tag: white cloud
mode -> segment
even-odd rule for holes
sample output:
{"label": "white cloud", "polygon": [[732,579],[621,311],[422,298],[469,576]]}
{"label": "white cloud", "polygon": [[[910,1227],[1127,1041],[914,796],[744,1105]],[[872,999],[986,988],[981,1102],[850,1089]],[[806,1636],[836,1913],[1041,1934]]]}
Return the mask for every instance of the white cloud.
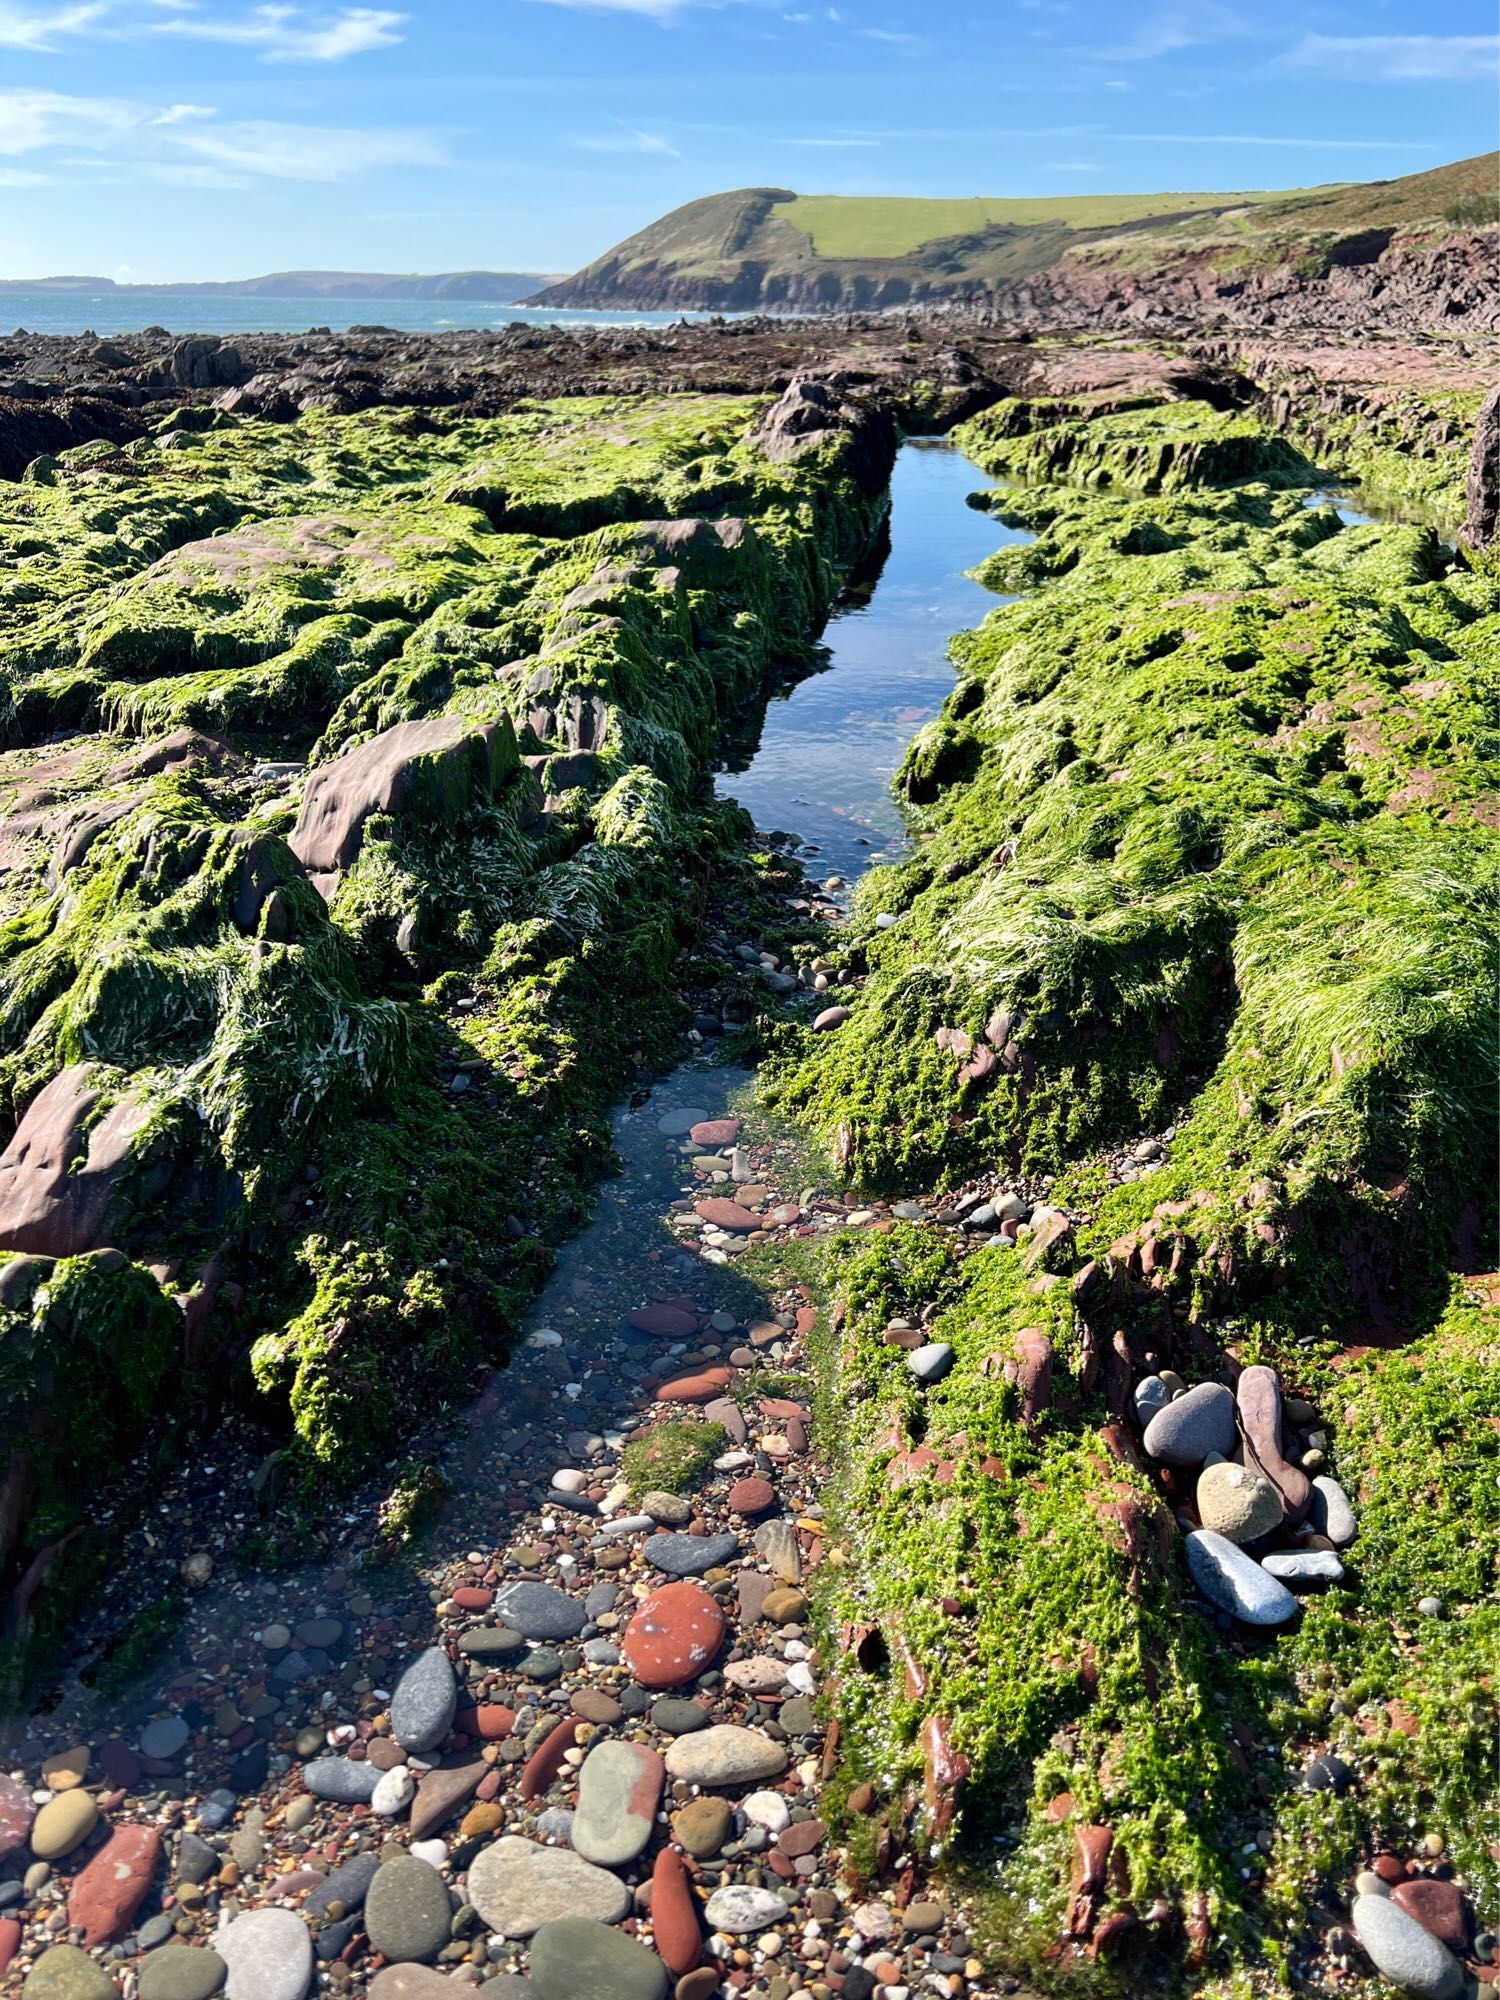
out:
{"label": "white cloud", "polygon": [[200,190],[244,190],[254,186],[253,176],[243,173],[235,173],[215,166],[165,162],[150,162],[145,164],[145,170],[151,179],[161,184]]}
{"label": "white cloud", "polygon": [[52,52],[57,48],[57,37],[77,34],[103,16],[108,10],[110,0],[91,0],[91,4],[78,4],[40,9],[0,3],[0,45],[40,53]]}
{"label": "white cloud", "polygon": [[447,152],[432,135],[412,130],[317,127],[267,121],[244,121],[181,128],[168,135],[170,142],[219,167],[263,177],[331,183],[380,167],[445,164]]}
{"label": "white cloud", "polygon": [[627,128],[615,133],[594,134],[576,139],[573,143],[582,149],[606,153],[656,155],[676,159],[682,157],[679,152],[664,136],[635,128]]}
{"label": "white cloud", "polygon": [[785,139],[782,143],[796,147],[822,149],[879,149],[882,143],[877,137],[802,137]]}
{"label": "white cloud", "polygon": [[283,4],[255,6],[247,16],[236,20],[210,18],[189,10],[172,10],[170,18],[156,25],[153,32],[225,43],[258,50],[266,61],[339,61],[353,55],[398,44],[403,38],[396,30],[408,18],[400,12],[364,7],[343,8],[335,16],[312,18],[305,9]]}
{"label": "white cloud", "polygon": [[1497,60],[1500,56],[1500,35],[1441,36],[1413,35],[1338,37],[1310,34],[1278,60],[1283,67],[1303,70],[1345,81],[1396,82],[1468,82],[1494,84]]}
{"label": "white cloud", "polygon": [[121,100],[93,99],[40,91],[0,90],[0,155],[16,156],[61,144],[84,146],[110,146],[143,121],[143,108]]}
{"label": "white cloud", "polygon": [[1098,59],[1125,62],[1151,60],[1188,48],[1233,38],[1245,31],[1241,17],[1230,8],[1213,0],[1203,0],[1203,4],[1190,7],[1163,7],[1148,15],[1122,44],[1090,51]]}
{"label": "white cloud", "polygon": [[218,115],[213,108],[186,103],[178,103],[166,107],[150,121],[156,127],[171,126],[185,122],[212,118]]}
{"label": "white cloud", "polygon": [[921,38],[913,34],[877,28],[869,28],[858,31],[867,39],[894,46],[911,47],[920,45]]}

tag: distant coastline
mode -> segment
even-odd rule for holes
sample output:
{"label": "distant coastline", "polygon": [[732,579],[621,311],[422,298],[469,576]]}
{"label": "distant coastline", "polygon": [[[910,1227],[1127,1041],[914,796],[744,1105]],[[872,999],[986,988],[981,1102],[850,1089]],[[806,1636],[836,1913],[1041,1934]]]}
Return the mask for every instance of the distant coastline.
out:
{"label": "distant coastline", "polygon": [[406,274],[309,270],[273,273],[239,280],[124,283],[102,276],[63,275],[34,279],[0,279],[0,298],[19,293],[122,298],[150,293],[194,297],[255,297],[285,299],[449,299],[513,304],[561,280],[559,274],[474,270],[429,274]]}

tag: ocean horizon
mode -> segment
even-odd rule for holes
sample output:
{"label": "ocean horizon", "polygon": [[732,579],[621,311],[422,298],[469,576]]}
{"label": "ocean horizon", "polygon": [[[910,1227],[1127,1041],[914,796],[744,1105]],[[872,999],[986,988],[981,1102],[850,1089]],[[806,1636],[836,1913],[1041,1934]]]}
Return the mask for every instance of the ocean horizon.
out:
{"label": "ocean horizon", "polygon": [[353,325],[379,325],[399,331],[429,333],[468,329],[495,330],[516,323],[533,326],[661,326],[710,314],[532,309],[499,301],[369,297],[274,298],[257,296],[206,296],[165,287],[117,292],[67,292],[20,289],[0,291],[0,333],[119,336],[161,326],[173,334],[296,334],[319,328],[339,332]]}

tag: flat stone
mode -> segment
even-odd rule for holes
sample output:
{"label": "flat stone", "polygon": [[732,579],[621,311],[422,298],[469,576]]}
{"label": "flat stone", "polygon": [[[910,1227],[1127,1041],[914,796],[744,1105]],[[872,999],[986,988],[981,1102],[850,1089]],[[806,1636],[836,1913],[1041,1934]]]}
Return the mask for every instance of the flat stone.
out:
{"label": "flat stone", "polygon": [[919,1346],[906,1355],[906,1365],[910,1373],[922,1383],[934,1383],[943,1379],[952,1369],[955,1351],[947,1342],[929,1342]]}
{"label": "flat stone", "polygon": [[747,1477],[734,1482],[730,1487],[725,1500],[729,1508],[743,1516],[754,1517],[765,1513],[777,1503],[776,1491],[769,1481],[756,1477]]}
{"label": "flat stone", "polygon": [[1450,1951],[1415,1918],[1392,1899],[1378,1896],[1355,1896],[1351,1912],[1352,1927],[1362,1947],[1385,1980],[1422,2000],[1453,2000],[1463,1989],[1463,1970]]}
{"label": "flat stone", "polygon": [[666,1770],[672,1779],[717,1788],[758,1781],[781,1775],[788,1763],[786,1748],[759,1730],[733,1724],[714,1724],[706,1729],[676,1738],[666,1751]]}
{"label": "flat stone", "polygon": [[548,1848],[518,1836],[502,1836],[483,1849],[468,1868],[467,1896],[491,1931],[510,1938],[527,1938],[544,1925],[565,1916],[583,1916],[603,1924],[619,1923],[630,1907],[630,1892],[617,1876],[565,1848]]}
{"label": "flat stone", "polygon": [[655,1490],[643,1494],[640,1503],[641,1510],[654,1523],[671,1528],[685,1527],[691,1522],[695,1510],[693,1503],[681,1495]]}
{"label": "flat stone", "polygon": [[698,1702],[683,1698],[667,1698],[651,1704],[650,1715],[651,1723],[664,1734],[675,1737],[700,1731],[710,1725],[711,1718],[707,1710]]}
{"label": "flat stone", "polygon": [[[703,1951],[701,1927],[687,1869],[680,1857],[670,1847],[662,1847],[654,1860],[651,1889],[651,1915],[654,1947],[669,1969],[683,1981],[676,1987],[675,2000],[694,1990],[685,1977],[699,1967]],[[699,1981],[699,2000],[706,2000],[718,1990],[718,1969],[706,1968],[708,1984]]]}
{"label": "flat stone", "polygon": [[681,1533],[651,1535],[643,1545],[643,1553],[652,1565],[670,1575],[681,1577],[697,1576],[728,1561],[739,1552],[739,1538],[732,1533],[707,1536],[697,1536]]}
{"label": "flat stone", "polygon": [[264,1908],[236,1916],[214,1936],[214,1949],[227,1967],[226,1993],[229,2000],[304,2000],[313,1974],[313,1949],[308,1929],[299,1915],[287,1909]]}
{"label": "flat stone", "polygon": [[701,1220],[715,1228],[732,1234],[746,1234],[760,1227],[760,1218],[741,1203],[723,1197],[713,1197],[694,1203],[695,1212]]}
{"label": "flat stone", "polygon": [[497,1596],[496,1608],[507,1624],[529,1640],[559,1641],[575,1638],[587,1622],[583,1605],[556,1586],[538,1580],[523,1579],[503,1585]]}
{"label": "flat stone", "polygon": [[333,1904],[339,1904],[347,1914],[362,1907],[380,1863],[378,1854],[371,1852],[356,1855],[329,1874],[308,1895],[305,1906],[307,1912],[317,1918],[322,1918]]}
{"label": "flat stone", "polygon": [[808,1608],[807,1596],[800,1590],[785,1586],[768,1591],[760,1607],[760,1616],[776,1625],[804,1623]]}
{"label": "flat stone", "polygon": [[439,1746],[451,1731],[457,1710],[458,1683],[444,1649],[434,1646],[425,1650],[406,1668],[396,1685],[390,1708],[391,1733],[406,1751],[419,1754]]}
{"label": "flat stone", "polygon": [[623,1713],[620,1703],[602,1689],[585,1687],[573,1690],[569,1698],[569,1705],[574,1715],[597,1726],[610,1727],[622,1721]]}
{"label": "flat stone", "polygon": [[36,1809],[26,1788],[6,1774],[0,1771],[0,1862],[26,1845],[36,1814]]}
{"label": "flat stone", "polygon": [[713,1366],[683,1375],[662,1383],[656,1393],[659,1401],[709,1405],[718,1399],[733,1379],[734,1370],[723,1366]]}
{"label": "flat stone", "polygon": [[668,1137],[686,1137],[694,1125],[705,1120],[709,1114],[703,1107],[684,1107],[665,1112],[657,1119],[656,1130]]}
{"label": "flat stone", "polygon": [[305,1789],[317,1798],[340,1803],[370,1803],[382,1774],[378,1766],[367,1760],[356,1761],[341,1757],[320,1759],[304,1766],[302,1776]]}
{"label": "flat stone", "polygon": [[391,1962],[429,1962],[450,1941],[453,1907],[444,1877],[429,1863],[407,1853],[382,1864],[377,1870],[364,1901],[364,1926],[373,1949]]}
{"label": "flat stone", "polygon": [[1344,1548],[1354,1541],[1358,1529],[1353,1509],[1342,1487],[1332,1477],[1320,1476],[1313,1480],[1309,1517],[1309,1522],[1314,1532],[1325,1537],[1337,1548]]}
{"label": "flat stone", "polygon": [[218,1953],[208,1948],[171,1944],[147,1954],[139,1966],[138,2000],[208,2000],[219,1991],[227,1976],[227,1966]]}
{"label": "flat stone", "polygon": [[72,1944],[58,1944],[44,1952],[26,1978],[23,1991],[26,2000],[120,2000],[116,1984],[93,1959]]}
{"label": "flat stone", "polygon": [[696,1144],[711,1149],[733,1145],[740,1135],[741,1121],[736,1118],[722,1118],[703,1121],[691,1128],[688,1137]]}
{"label": "flat stone", "polygon": [[1290,1586],[1339,1581],[1344,1576],[1344,1566],[1335,1552],[1316,1550],[1274,1551],[1261,1558],[1261,1565],[1269,1574]]}
{"label": "flat stone", "polygon": [[1388,1891],[1393,1901],[1450,1950],[1461,1957],[1468,1947],[1468,1926],[1463,1894],[1455,1882],[1433,1877],[1418,1877],[1399,1884]]}
{"label": "flat stone", "polygon": [[1297,1610],[1296,1598],[1232,1541],[1211,1532],[1199,1530],[1186,1535],[1185,1546],[1189,1569],[1200,1590],[1215,1606],[1253,1625],[1281,1624]]}
{"label": "flat stone", "polygon": [[41,1767],[42,1784],[54,1791],[73,1789],[82,1784],[92,1755],[87,1745],[76,1745],[43,1759]]}
{"label": "flat stone", "polygon": [[460,1634],[457,1642],[459,1651],[467,1657],[483,1659],[507,1657],[520,1651],[527,1643],[522,1633],[505,1626],[479,1626],[469,1628]]}
{"label": "flat stone", "polygon": [[698,1316],[681,1308],[664,1304],[640,1308],[627,1315],[626,1324],[631,1329],[654,1338],[676,1340],[691,1338],[698,1330]]}
{"label": "flat stone", "polygon": [[691,1800],[672,1816],[673,1837],[691,1857],[702,1860],[717,1854],[729,1836],[733,1818],[733,1810],[728,1800],[709,1794],[705,1794]]}
{"label": "flat stone", "polygon": [[603,1741],[591,1749],[580,1770],[578,1801],[571,1834],[573,1849],[586,1860],[611,1868],[624,1868],[639,1855],[650,1841],[665,1776],[662,1760],[646,1746],[622,1741]]}
{"label": "flat stone", "polygon": [[1277,1371],[1260,1363],[1243,1369],[1236,1386],[1236,1403],[1247,1463],[1252,1464],[1271,1482],[1281,1497],[1285,1518],[1290,1525],[1301,1521],[1308,1513],[1312,1492],[1307,1475],[1284,1457],[1281,1393]]}
{"label": "flat stone", "polygon": [[490,1768],[483,1761],[476,1759],[459,1765],[437,1768],[425,1774],[419,1780],[409,1819],[410,1835],[413,1841],[425,1838],[447,1822],[458,1809],[472,1797]]}
{"label": "flat stone", "polygon": [[1158,1411],[1150,1420],[1144,1434],[1144,1448],[1153,1459],[1175,1465],[1201,1465],[1211,1451],[1227,1457],[1233,1449],[1237,1438],[1234,1397],[1221,1383],[1201,1383]]}
{"label": "flat stone", "polygon": [[142,1730],[139,1739],[139,1747],[142,1754],[151,1759],[166,1761],[178,1755],[188,1742],[191,1733],[187,1722],[179,1716],[165,1716],[153,1720]]}
{"label": "flat stone", "polygon": [[795,1531],[789,1521],[776,1519],[761,1524],[755,1531],[753,1542],[756,1551],[765,1557],[775,1578],[780,1582],[792,1585],[800,1583],[802,1575],[801,1555]]}
{"label": "flat stone", "polygon": [[94,1830],[99,1818],[98,1806],[90,1794],[76,1790],[57,1795],[41,1807],[32,1826],[30,1841],[32,1851],[39,1860],[55,1861],[69,1854]]}
{"label": "flat stone", "polygon": [[[414,1964],[402,1964],[384,1968],[374,1978],[367,1989],[369,2000],[456,2000],[459,1994],[471,1993],[473,1989],[434,1969]],[[489,1984],[487,1992],[500,1996],[504,1991],[504,1979]]]}
{"label": "flat stone", "polygon": [[705,1909],[705,1918],[711,1929],[733,1935],[751,1935],[789,1918],[788,1905],[774,1891],[737,1883],[723,1886],[711,1895]]}
{"label": "flat stone", "polygon": [[529,1977],[538,2000],[613,2000],[665,2000],[669,1977],[663,1960],[640,1943],[587,1918],[570,1916],[551,1921],[536,1933],[531,1947]]}
{"label": "flat stone", "polygon": [[67,1905],[69,1927],[82,1930],[86,1949],[123,1939],[154,1878],[163,1853],[157,1828],[132,1823],[115,1827],[103,1847],[91,1858],[74,1880]]}
{"label": "flat stone", "polygon": [[405,1764],[399,1764],[382,1772],[370,1802],[373,1811],[382,1817],[394,1818],[406,1809],[415,1794],[415,1777]]}
{"label": "flat stone", "polygon": [[744,1415],[738,1403],[732,1398],[717,1398],[706,1403],[703,1408],[703,1416],[707,1421],[719,1424],[735,1444],[744,1445],[748,1438],[748,1429]]}
{"label": "flat stone", "polygon": [[724,1669],[724,1679],[728,1685],[754,1696],[778,1693],[787,1683],[787,1662],[763,1655],[729,1662]]}

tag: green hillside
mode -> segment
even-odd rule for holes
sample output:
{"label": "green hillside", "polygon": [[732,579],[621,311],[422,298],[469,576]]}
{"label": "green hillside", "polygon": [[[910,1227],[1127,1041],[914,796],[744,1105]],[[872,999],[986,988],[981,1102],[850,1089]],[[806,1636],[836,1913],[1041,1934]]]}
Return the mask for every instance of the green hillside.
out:
{"label": "green hillside", "polygon": [[1069,259],[1140,269],[1193,261],[1213,269],[1371,262],[1398,234],[1436,238],[1495,219],[1498,156],[1493,154],[1393,180],[1278,191],[1170,192],[1046,197],[937,199],[810,195],[773,187],[742,189],[699,199],[669,213],[529,302],[540,305],[703,309],[865,309],[961,297],[1052,272]]}

